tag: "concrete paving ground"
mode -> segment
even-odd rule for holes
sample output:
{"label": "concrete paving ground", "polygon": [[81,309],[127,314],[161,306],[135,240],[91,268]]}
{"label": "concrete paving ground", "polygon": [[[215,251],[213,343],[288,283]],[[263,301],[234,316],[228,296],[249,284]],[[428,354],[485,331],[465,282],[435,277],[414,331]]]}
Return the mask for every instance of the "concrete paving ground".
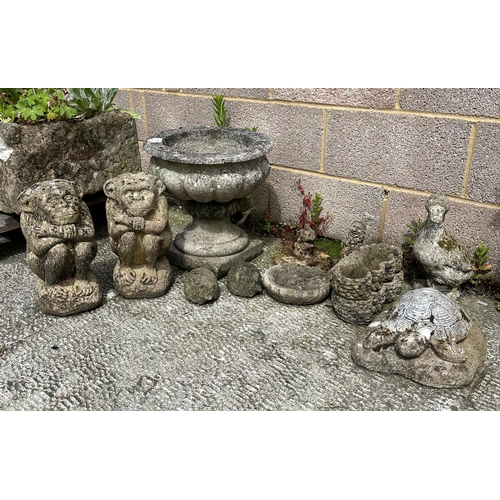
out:
{"label": "concrete paving ground", "polygon": [[[175,282],[166,295],[155,299],[132,300],[119,297],[112,288],[112,272],[116,257],[110,251],[102,204],[93,208],[99,249],[92,266],[103,287],[105,300],[100,308],[77,315],[63,318],[46,315],[39,311],[33,301],[34,276],[25,264],[25,242],[19,229],[0,236],[0,409],[5,410],[500,410],[500,315],[493,300],[475,295],[463,295],[459,301],[472,318],[483,327],[488,349],[487,368],[483,377],[471,386],[459,389],[436,389],[423,386],[399,376],[372,372],[354,365],[350,355],[350,346],[360,327],[345,324],[335,316],[328,301],[312,306],[292,306],[277,302],[264,292],[250,299],[234,296],[226,289],[225,278],[220,281],[221,296],[215,303],[198,306],[186,301],[183,292],[183,271],[175,269]],[[275,239],[265,239],[265,252],[253,261],[262,271],[270,266],[270,254],[279,245]],[[176,232],[189,221],[189,215],[171,207],[171,227]]]}

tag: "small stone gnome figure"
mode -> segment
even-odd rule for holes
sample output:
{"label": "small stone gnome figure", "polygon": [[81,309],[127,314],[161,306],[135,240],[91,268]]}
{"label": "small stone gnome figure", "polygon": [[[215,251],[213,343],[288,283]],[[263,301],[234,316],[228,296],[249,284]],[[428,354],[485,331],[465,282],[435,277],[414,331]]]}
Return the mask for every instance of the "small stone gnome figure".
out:
{"label": "small stone gnome figure", "polygon": [[92,309],[102,303],[102,290],[90,266],[97,252],[97,245],[94,239],[94,227],[90,211],[82,199],[83,192],[80,186],[74,182],[63,179],[56,179],[37,183],[20,193],[18,200],[21,211],[21,228],[27,243],[27,261],[29,268],[40,278],[35,282],[34,299],[38,306],[46,313],[61,316],[65,316]]}
{"label": "small stone gnome figure", "polygon": [[363,245],[367,228],[366,223],[362,220],[357,220],[352,223],[348,234],[345,240],[342,241],[341,257],[345,257]]}
{"label": "small stone gnome figure", "polygon": [[157,176],[143,173],[125,173],[107,181],[103,188],[107,197],[106,210],[111,249],[118,257],[113,276],[115,289],[123,296],[129,298],[138,298],[157,297],[166,293],[172,282],[172,273],[170,265],[165,255],[172,241],[172,235],[168,220],[168,203],[164,194],[165,184]]}

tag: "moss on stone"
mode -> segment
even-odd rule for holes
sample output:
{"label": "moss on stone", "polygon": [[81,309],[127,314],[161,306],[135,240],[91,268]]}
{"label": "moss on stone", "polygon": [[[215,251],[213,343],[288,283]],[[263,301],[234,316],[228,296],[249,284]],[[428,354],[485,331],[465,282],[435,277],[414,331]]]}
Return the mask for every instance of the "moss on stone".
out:
{"label": "moss on stone", "polygon": [[325,238],[319,238],[315,240],[315,246],[324,252],[328,254],[331,258],[335,260],[339,258],[342,250],[341,241],[333,239]]}
{"label": "moss on stone", "polygon": [[442,248],[447,251],[451,251],[454,249],[459,247],[459,246],[458,242],[454,239],[446,235],[445,234],[444,238],[438,241],[438,245]]}

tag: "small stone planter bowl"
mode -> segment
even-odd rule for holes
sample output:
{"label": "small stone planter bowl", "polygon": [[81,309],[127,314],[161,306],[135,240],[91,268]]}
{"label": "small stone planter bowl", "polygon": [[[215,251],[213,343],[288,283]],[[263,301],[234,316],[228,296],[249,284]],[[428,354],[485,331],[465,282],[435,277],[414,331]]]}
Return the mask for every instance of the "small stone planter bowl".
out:
{"label": "small stone planter bowl", "polygon": [[286,263],[270,267],[264,274],[262,278],[263,285],[271,297],[278,301],[289,304],[302,305],[309,305],[321,302],[329,296],[330,292],[330,287],[329,276],[327,272],[315,267],[311,267],[290,263]]}

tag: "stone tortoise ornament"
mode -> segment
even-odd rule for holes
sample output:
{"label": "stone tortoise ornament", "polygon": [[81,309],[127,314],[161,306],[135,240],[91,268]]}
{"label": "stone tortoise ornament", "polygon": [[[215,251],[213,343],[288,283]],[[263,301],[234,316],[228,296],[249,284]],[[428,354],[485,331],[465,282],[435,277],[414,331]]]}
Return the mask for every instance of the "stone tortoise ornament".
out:
{"label": "stone tortoise ornament", "polygon": [[438,387],[456,387],[470,383],[478,369],[482,366],[486,355],[486,343],[480,328],[475,325],[459,305],[445,294],[431,287],[427,287],[409,291],[403,295],[397,305],[387,312],[377,321],[372,322],[358,338],[352,350],[352,357],[357,364],[376,371],[400,374],[423,384]]}
{"label": "stone tortoise ornament", "polygon": [[466,358],[465,352],[458,343],[466,338],[471,325],[471,321],[462,309],[443,294],[432,288],[420,288],[406,293],[385,320],[371,323],[367,328],[371,331],[364,343],[365,347],[374,349],[388,345],[394,344],[397,352],[405,358],[414,358],[420,356],[427,347],[431,346],[437,355],[444,360],[455,363],[463,362]]}

